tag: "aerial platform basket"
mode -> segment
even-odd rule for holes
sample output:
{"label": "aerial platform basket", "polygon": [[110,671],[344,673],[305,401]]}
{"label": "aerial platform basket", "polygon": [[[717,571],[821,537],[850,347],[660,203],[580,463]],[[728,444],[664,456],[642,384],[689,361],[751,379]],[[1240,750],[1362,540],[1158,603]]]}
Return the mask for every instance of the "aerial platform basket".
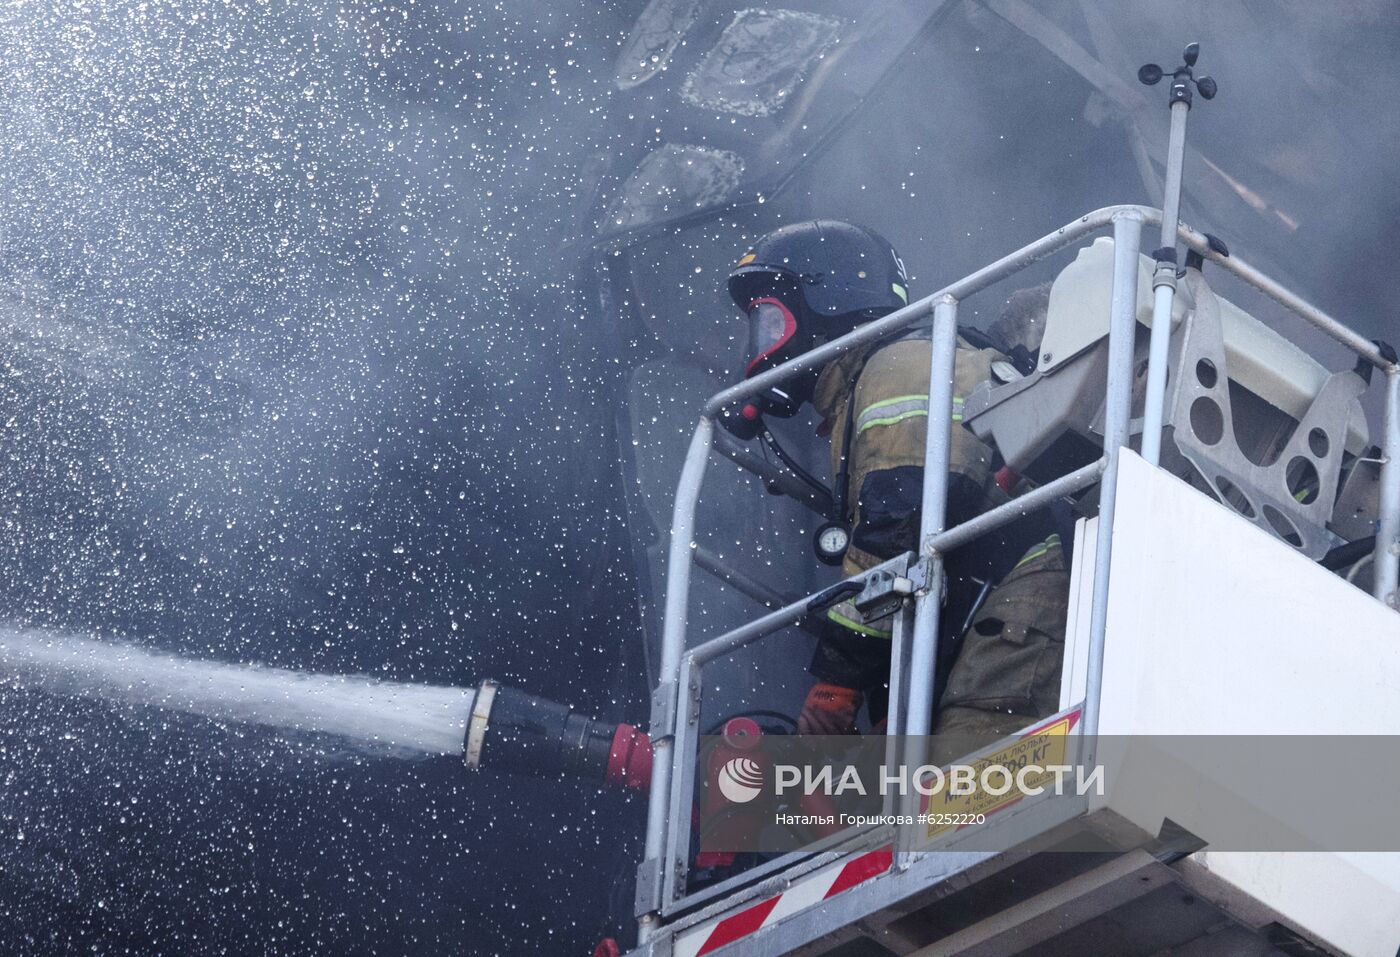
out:
{"label": "aerial platform basket", "polygon": [[[957,527],[944,529],[949,431],[929,428],[920,550],[849,580],[870,600],[892,591],[896,600],[889,740],[908,742],[903,764],[918,766],[931,719],[943,554],[1031,511],[1068,498],[1079,508],[1060,713],[1034,727],[1061,720],[1084,755],[1109,733],[1400,734],[1400,616],[1395,611],[1400,539],[1400,368],[1388,354],[1184,225],[1178,237],[1198,257],[1261,291],[1357,354],[1356,369],[1328,370],[1213,293],[1199,269],[1186,269],[1158,404],[1164,429],[1160,467],[1135,455],[1136,404],[1154,402],[1135,330],[1143,323],[1140,230],[1162,219],[1157,210],[1122,205],[1095,211],[918,302],[709,400],[696,429],[677,494],[670,546],[663,652],[651,719],[655,755],[645,859],[638,871],[639,954],[1211,954],[1330,953],[1393,956],[1400,934],[1400,855],[1222,853],[1212,823],[1165,789],[1116,789],[1107,797],[1045,794],[999,809],[975,828],[916,839],[876,827],[767,862],[718,885],[691,887],[690,817],[705,665],[802,620],[812,599],[803,599],[703,644],[689,640],[687,618],[696,508],[719,410],[799,370],[934,317],[929,423],[951,422],[951,371],[959,302],[1053,253],[1111,227],[1114,242],[1088,245],[1054,285],[1045,346],[1033,374],[978,395],[968,419],[1040,485],[1034,491]],[[1372,594],[1360,591],[1313,560],[1372,531]],[[1356,402],[1379,369],[1385,414],[1375,447]],[[1268,426],[1269,441],[1250,446],[1235,420],[1249,417]],[[1008,852],[977,850],[976,830],[996,830]],[[1219,436],[1193,407],[1204,398],[1217,407]],[[1023,420],[1031,407],[1040,407],[1039,434]],[[1185,769],[1209,786],[1210,769]]]}

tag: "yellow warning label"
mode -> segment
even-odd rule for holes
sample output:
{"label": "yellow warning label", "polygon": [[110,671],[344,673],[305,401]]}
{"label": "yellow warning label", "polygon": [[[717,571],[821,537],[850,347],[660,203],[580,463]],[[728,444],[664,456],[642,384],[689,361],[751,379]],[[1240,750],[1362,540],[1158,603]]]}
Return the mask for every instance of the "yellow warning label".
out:
{"label": "yellow warning label", "polygon": [[[1069,731],[1078,716],[1075,712],[994,751],[976,758],[967,765],[949,767],[940,788],[928,797],[925,839],[930,840],[944,833],[968,826],[1027,797],[1055,788],[1058,776],[1068,769]],[[935,779],[929,785],[939,787]]]}

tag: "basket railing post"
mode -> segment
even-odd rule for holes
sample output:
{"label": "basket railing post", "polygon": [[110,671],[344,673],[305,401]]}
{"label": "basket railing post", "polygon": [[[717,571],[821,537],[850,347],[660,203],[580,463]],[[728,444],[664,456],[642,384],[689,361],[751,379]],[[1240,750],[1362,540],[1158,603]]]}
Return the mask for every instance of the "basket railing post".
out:
{"label": "basket railing post", "polygon": [[1373,560],[1374,570],[1373,592],[1376,598],[1400,611],[1400,585],[1396,582],[1400,574],[1400,368],[1393,366],[1386,371],[1386,396],[1383,417],[1383,462],[1380,478],[1380,498],[1379,519]]}
{"label": "basket railing post", "polygon": [[1120,456],[1128,441],[1133,371],[1135,325],[1142,219],[1131,213],[1124,213],[1114,218],[1114,265],[1110,320],[1104,439],[1106,468],[1101,486],[1091,610],[1088,661],[1082,731],[1089,746],[1083,761],[1092,763],[1096,746],[1102,685],[1113,527]]}
{"label": "basket railing post", "polygon": [[[944,530],[950,461],[954,370],[957,341],[957,300],[946,296],[934,304],[928,399],[927,438],[925,452],[921,512],[920,542]],[[931,729],[944,573],[941,555],[933,554],[929,562],[925,585],[915,602],[914,629],[908,669],[907,694],[901,726],[906,737],[904,763],[911,770],[925,764],[926,738]],[[901,866],[907,866],[909,855],[901,853]]]}
{"label": "basket railing post", "polygon": [[700,419],[689,446],[673,506],[672,529],[668,555],[667,582],[658,685],[653,694],[650,734],[653,751],[652,776],[650,784],[644,858],[638,870],[636,895],[640,935],[644,940],[657,931],[666,856],[675,845],[673,833],[678,824],[667,815],[673,764],[673,750],[678,712],[679,678],[685,639],[696,510],[714,433],[714,421],[706,415]]}

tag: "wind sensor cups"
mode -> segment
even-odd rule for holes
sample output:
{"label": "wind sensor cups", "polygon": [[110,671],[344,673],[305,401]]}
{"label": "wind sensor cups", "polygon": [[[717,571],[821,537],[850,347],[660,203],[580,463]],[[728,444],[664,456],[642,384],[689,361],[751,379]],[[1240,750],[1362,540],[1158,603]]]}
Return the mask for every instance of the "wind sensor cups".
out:
{"label": "wind sensor cups", "polygon": [[[1187,45],[1183,52],[1183,64],[1172,71],[1172,81],[1170,93],[1170,103],[1183,102],[1189,107],[1192,100],[1192,84],[1204,100],[1212,100],[1218,91],[1218,86],[1215,80],[1208,76],[1194,77],[1193,70],[1199,56],[1200,48],[1198,43],[1193,42]],[[1167,73],[1160,65],[1149,63],[1139,68],[1138,77],[1141,83],[1149,86],[1156,85]]]}

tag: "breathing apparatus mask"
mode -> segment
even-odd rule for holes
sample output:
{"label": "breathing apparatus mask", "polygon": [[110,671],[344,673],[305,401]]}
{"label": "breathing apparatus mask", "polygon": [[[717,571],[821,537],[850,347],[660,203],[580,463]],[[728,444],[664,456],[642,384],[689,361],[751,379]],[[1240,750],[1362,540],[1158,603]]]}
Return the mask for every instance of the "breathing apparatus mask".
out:
{"label": "breathing apparatus mask", "polygon": [[[824,338],[824,324],[819,317],[807,315],[800,298],[788,292],[759,296],[749,303],[746,312],[748,330],[743,379],[747,380],[772,369],[811,350]],[[812,396],[821,371],[819,367],[791,375],[721,414],[721,424],[740,439],[752,439],[761,432],[763,416],[786,418],[795,416]]]}

